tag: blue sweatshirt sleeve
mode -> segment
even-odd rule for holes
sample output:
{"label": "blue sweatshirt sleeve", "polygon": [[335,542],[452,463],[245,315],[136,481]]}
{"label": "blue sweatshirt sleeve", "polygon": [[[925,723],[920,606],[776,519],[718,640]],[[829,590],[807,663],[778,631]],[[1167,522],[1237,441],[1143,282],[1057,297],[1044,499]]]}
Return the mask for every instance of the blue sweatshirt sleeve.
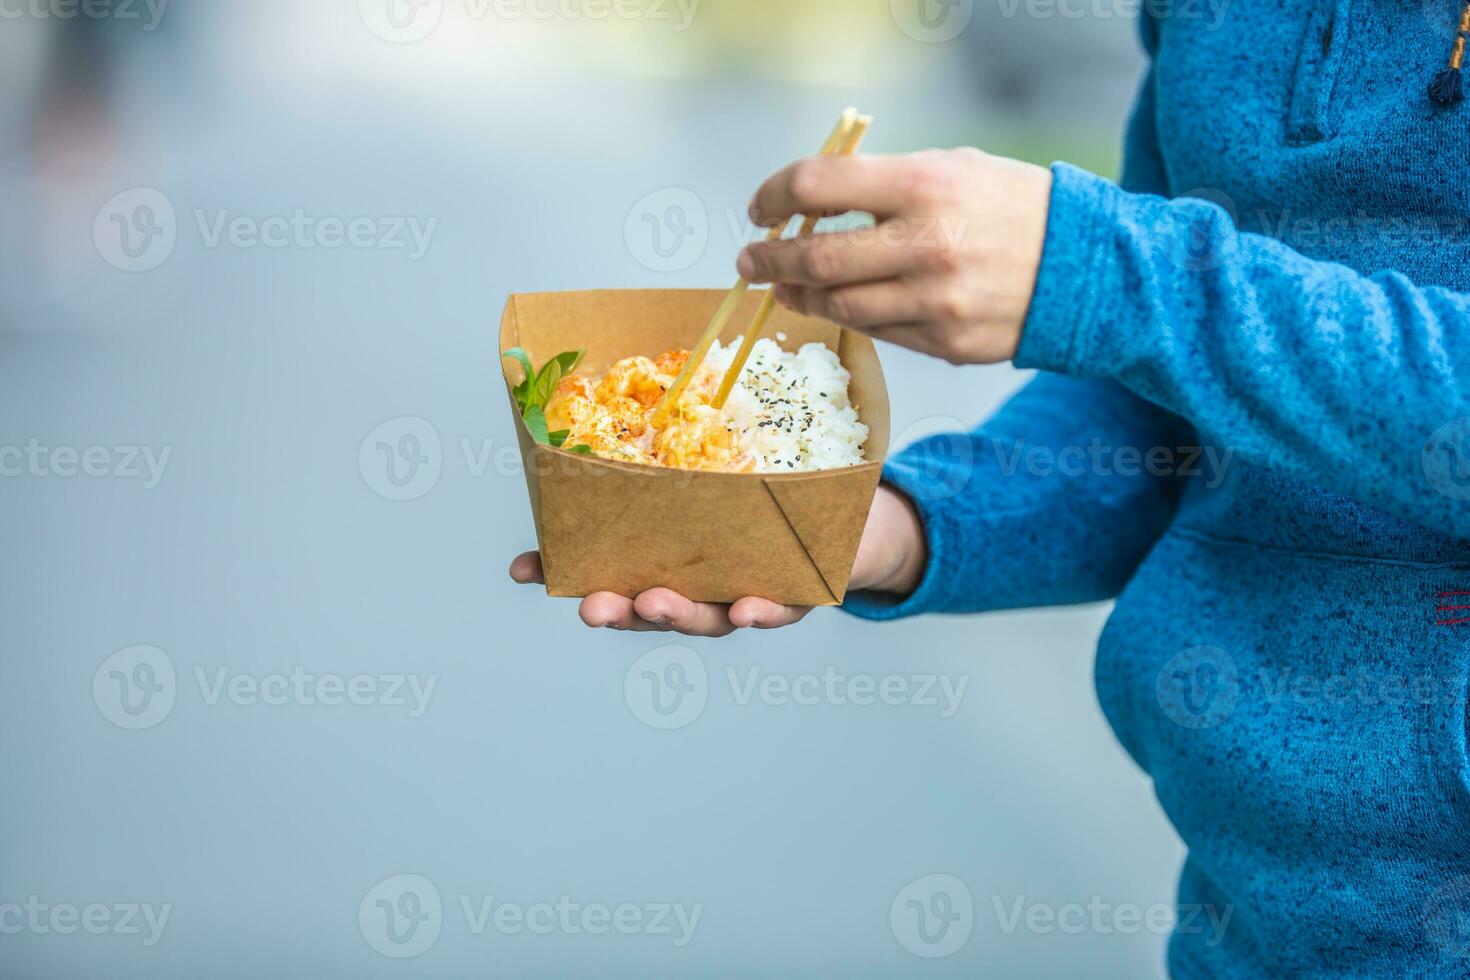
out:
{"label": "blue sweatshirt sleeve", "polygon": [[1016,363],[1086,378],[1111,379],[1188,420],[1241,459],[1353,498],[1431,529],[1470,539],[1470,474],[1461,473],[1463,454],[1470,454],[1470,296],[1447,289],[1420,287],[1394,271],[1366,276],[1341,265],[1309,259],[1275,239],[1237,231],[1225,211],[1207,202],[1130,193],[1096,176],[1059,163],[1055,168],[1045,252]]}
{"label": "blue sweatshirt sleeve", "polygon": [[[1172,479],[1126,461],[1159,446],[1172,451],[1192,440],[1189,427],[1172,414],[1144,400],[1114,381],[1078,379],[1043,372],[976,431],[934,436],[904,450],[886,466],[884,482],[908,496],[920,514],[929,558],[920,587],[908,597],[850,592],[842,608],[867,619],[891,619],[926,612],[969,612],[1093,601],[1115,597],[1172,517],[1177,493]],[[1166,192],[1166,179],[1155,136],[1154,73],[1145,74],[1125,136],[1123,184],[1137,191]],[[1151,16],[1141,19],[1144,48],[1151,55],[1157,42],[1157,25]]]}
{"label": "blue sweatshirt sleeve", "polygon": [[1175,481],[1142,462],[1151,447],[1178,447],[1190,438],[1190,430],[1174,417],[1111,382],[1073,379],[1042,373],[975,432],[934,435],[902,451],[885,469],[884,481],[909,497],[920,515],[929,557],[920,586],[906,599],[873,593],[849,593],[843,608],[868,619],[890,619],[922,612],[966,612],[1095,601],[1116,596],[1171,519],[1177,495]]}

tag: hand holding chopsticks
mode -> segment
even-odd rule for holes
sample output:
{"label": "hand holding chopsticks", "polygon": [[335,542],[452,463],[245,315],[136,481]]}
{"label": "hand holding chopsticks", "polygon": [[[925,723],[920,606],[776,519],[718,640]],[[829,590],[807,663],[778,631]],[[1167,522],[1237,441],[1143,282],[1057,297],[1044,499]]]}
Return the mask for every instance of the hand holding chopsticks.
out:
{"label": "hand holding chopsticks", "polygon": [[752,283],[776,283],[776,301],[799,314],[829,320],[874,338],[959,364],[992,363],[1015,358],[1038,280],[1051,206],[1052,173],[1047,168],[994,156],[970,147],[886,156],[808,158],[782,168],[763,183],[752,200],[752,217],[763,226],[786,221],[791,215],[856,211],[874,214],[876,227],[818,235],[807,241],[757,241],[746,245],[736,265],[741,275]]}
{"label": "hand holding chopsticks", "polygon": [[[746,331],[730,365],[726,372],[713,404],[716,409],[722,408],[729,394],[740,375],[754,345],[774,309],[775,303],[774,291],[768,291],[763,298],[755,316]],[[872,116],[858,116],[852,122],[835,150],[830,152],[835,155],[850,155],[856,151],[872,122]],[[814,231],[820,214],[807,215],[798,233],[798,237],[809,237]]]}
{"label": "hand holding chopsticks", "polygon": [[[749,285],[742,276],[732,288],[694,347],[684,367],[655,409],[651,421],[656,426],[664,425],[713,343],[731,319]],[[850,154],[855,151],[872,122],[872,116],[859,116],[855,108],[847,108],[820,150],[821,155]],[[751,347],[771,314],[774,304],[774,298],[768,293],[764,298],[723,380],[714,404],[716,408],[721,407],[743,368]],[[810,236],[820,215],[806,216],[799,234]],[[782,237],[783,228],[779,225],[768,234],[768,241]],[[792,216],[787,226],[794,222],[797,216]]]}

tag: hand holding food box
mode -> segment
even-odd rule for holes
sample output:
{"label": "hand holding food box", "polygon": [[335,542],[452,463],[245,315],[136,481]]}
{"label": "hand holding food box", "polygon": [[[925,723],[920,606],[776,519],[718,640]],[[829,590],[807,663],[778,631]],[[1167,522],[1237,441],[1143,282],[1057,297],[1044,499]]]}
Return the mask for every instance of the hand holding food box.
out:
{"label": "hand holding food box", "polygon": [[[769,293],[748,294],[743,280],[724,297],[712,291],[602,291],[511,296],[504,313],[500,339],[548,592],[563,597],[608,591],[631,596],[653,587],[667,587],[695,601],[728,602],[751,595],[790,605],[840,604],[883,464],[888,438],[887,395],[875,348],[867,337],[774,307]],[[849,109],[822,150],[850,153],[870,121]],[[718,312],[702,334],[694,334],[712,308]],[[729,328],[732,321],[751,324],[743,335]],[[768,323],[775,339],[757,339]]]}

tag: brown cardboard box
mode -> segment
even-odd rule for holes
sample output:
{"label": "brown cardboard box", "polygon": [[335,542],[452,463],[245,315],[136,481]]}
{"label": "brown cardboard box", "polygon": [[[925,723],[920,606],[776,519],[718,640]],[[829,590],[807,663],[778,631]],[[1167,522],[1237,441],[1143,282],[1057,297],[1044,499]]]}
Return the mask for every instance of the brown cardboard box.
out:
{"label": "brown cardboard box", "polygon": [[[502,361],[507,397],[514,416],[549,595],[580,597],[602,589],[630,596],[654,586],[666,586],[694,600],[727,602],[749,595],[797,605],[840,605],[879,477],[889,438],[889,406],[883,373],[872,341],[865,336],[778,308],[764,335],[785,334],[784,349],[817,340],[835,349],[852,377],[849,394],[869,432],[863,465],[841,469],[793,474],[736,474],[686,471],[610,461],[535,444],[516,409],[510,389],[522,379],[521,367],[509,358]],[[561,351],[587,348],[580,371],[600,373],[616,360],[639,353],[651,357],[669,348],[692,347],[725,294],[715,290],[601,290],[512,295],[506,305],[500,333],[500,351],[523,346],[538,365]],[[762,293],[750,291],[720,341],[736,338],[753,315]]]}

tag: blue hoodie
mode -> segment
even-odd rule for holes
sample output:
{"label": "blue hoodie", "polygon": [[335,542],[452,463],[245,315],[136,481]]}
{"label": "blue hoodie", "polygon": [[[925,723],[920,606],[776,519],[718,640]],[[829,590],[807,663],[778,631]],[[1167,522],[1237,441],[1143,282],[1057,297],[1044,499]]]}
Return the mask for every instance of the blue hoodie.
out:
{"label": "blue hoodie", "polygon": [[[1016,364],[1043,372],[979,430],[927,439],[893,458],[885,479],[914,500],[924,523],[930,562],[920,588],[902,601],[855,593],[845,608],[876,619],[1118,599],[1097,651],[1099,701],[1124,747],[1153,778],[1157,797],[1189,849],[1177,892],[1181,911],[1167,957],[1175,977],[1470,976],[1470,795],[1466,692],[1470,661],[1470,103],[1435,105],[1425,90],[1450,57],[1461,7],[1437,0],[1234,0],[1217,19],[1208,0],[1179,0],[1142,23],[1151,64],[1129,126],[1121,186],[1057,164],[1042,265]],[[1222,937],[1205,923],[1229,915]]]}

